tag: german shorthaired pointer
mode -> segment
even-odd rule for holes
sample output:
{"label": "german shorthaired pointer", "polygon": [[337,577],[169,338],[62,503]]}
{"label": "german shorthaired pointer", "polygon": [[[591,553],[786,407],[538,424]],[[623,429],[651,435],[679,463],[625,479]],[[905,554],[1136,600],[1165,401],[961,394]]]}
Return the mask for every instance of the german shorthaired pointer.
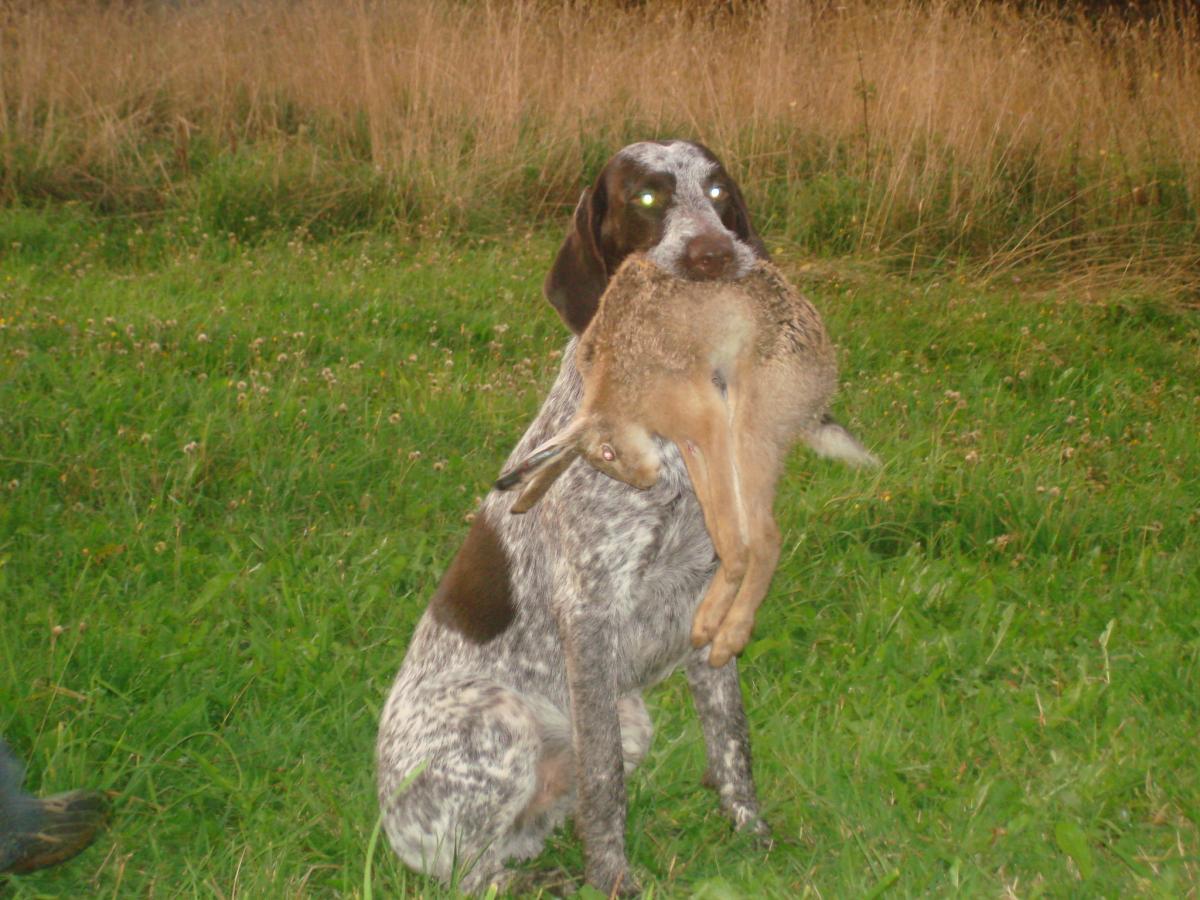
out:
{"label": "german shorthaired pointer", "polygon": [[[716,789],[722,809],[737,828],[766,835],[752,777],[748,734],[735,659],[720,669],[707,665],[708,648],[693,650],[690,639],[693,614],[718,564],[698,503],[675,445],[660,441],[661,477],[650,490],[638,491],[581,463],[571,466],[535,509],[523,516],[510,516],[511,494],[489,493],[420,622],[385,706],[376,747],[384,829],[405,864],[474,892],[509,879],[504,862],[537,855],[550,831],[572,813],[585,850],[587,882],[605,893],[636,893],[625,855],[626,776],[646,754],[653,730],[640,693],[684,666],[707,745],[705,784]],[[546,296],[576,335],[587,326],[610,277],[628,254],[641,250],[662,269],[687,280],[740,279],[767,253],[751,225],[740,190],[713,154],[698,143],[640,142],[617,152],[583,196],[544,287]],[[546,403],[509,458],[509,467],[570,422],[580,402],[582,388],[572,339]]]}

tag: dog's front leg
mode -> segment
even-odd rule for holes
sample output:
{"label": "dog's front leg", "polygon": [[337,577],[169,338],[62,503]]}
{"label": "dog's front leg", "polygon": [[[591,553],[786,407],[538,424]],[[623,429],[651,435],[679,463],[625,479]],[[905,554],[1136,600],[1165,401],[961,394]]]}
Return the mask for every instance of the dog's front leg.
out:
{"label": "dog's front leg", "polygon": [[626,792],[616,690],[614,631],[603,611],[603,603],[584,603],[566,612],[563,623],[574,748],[577,767],[577,807],[575,817],[576,830],[583,841],[587,882],[607,895],[635,894],[640,890],[628,870],[625,852]]}
{"label": "dog's front leg", "polygon": [[731,820],[737,830],[750,832],[765,838],[769,837],[770,829],[760,817],[756,790],[752,774],[749,734],[741,693],[736,658],[716,670],[707,661],[709,647],[691,653],[687,665],[687,677],[705,739],[708,766],[703,783],[717,792],[722,810]]}

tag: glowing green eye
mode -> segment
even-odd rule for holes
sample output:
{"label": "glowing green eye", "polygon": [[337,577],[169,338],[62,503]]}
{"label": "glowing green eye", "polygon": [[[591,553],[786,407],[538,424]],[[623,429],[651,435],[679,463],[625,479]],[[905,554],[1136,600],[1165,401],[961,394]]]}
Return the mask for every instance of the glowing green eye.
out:
{"label": "glowing green eye", "polygon": [[709,197],[714,201],[721,199],[724,195],[723,189],[718,185],[714,185],[709,188],[708,193]]}
{"label": "glowing green eye", "polygon": [[638,195],[638,201],[641,206],[646,207],[653,207],[657,202],[657,195],[651,191],[644,191]]}

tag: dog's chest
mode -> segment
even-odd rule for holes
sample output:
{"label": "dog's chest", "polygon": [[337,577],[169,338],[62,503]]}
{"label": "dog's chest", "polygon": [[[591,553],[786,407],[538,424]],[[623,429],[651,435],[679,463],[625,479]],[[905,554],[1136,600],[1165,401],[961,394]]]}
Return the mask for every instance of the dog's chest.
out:
{"label": "dog's chest", "polygon": [[610,624],[617,636],[617,677],[621,692],[644,688],[661,681],[682,664],[691,650],[690,635],[694,612],[716,566],[714,554],[696,498],[688,490],[666,505],[650,539],[640,543],[638,557],[631,568],[631,577],[626,589],[615,591],[610,610]]}

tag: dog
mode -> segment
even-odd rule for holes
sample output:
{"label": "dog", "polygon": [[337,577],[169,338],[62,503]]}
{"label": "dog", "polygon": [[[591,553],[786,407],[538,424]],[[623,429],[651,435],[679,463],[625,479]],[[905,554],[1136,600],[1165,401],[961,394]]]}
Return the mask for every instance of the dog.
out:
{"label": "dog", "polygon": [[[704,784],[715,789],[721,809],[737,829],[766,837],[770,831],[760,816],[736,659],[719,669],[708,665],[708,647],[695,649],[690,641],[693,616],[718,565],[699,504],[675,444],[655,438],[661,466],[653,487],[640,491],[581,463],[568,468],[528,515],[510,516],[511,495],[493,491],[484,500],[418,625],[386,702],[377,741],[378,791],[383,827],[394,850],[408,866],[473,892],[509,882],[505,862],[536,856],[550,832],[571,814],[584,848],[586,882],[606,894],[638,893],[625,853],[626,777],[646,754],[653,729],[640,693],[683,666],[708,748]],[[736,282],[769,254],[751,224],[741,191],[713,153],[699,143],[666,141],[635,143],[617,152],[582,196],[543,287],[546,297],[576,336],[586,328],[610,279],[625,258],[637,251],[677,279]],[[569,424],[579,407],[583,392],[572,338],[563,355],[561,369],[541,410],[509,458],[508,469]]]}

